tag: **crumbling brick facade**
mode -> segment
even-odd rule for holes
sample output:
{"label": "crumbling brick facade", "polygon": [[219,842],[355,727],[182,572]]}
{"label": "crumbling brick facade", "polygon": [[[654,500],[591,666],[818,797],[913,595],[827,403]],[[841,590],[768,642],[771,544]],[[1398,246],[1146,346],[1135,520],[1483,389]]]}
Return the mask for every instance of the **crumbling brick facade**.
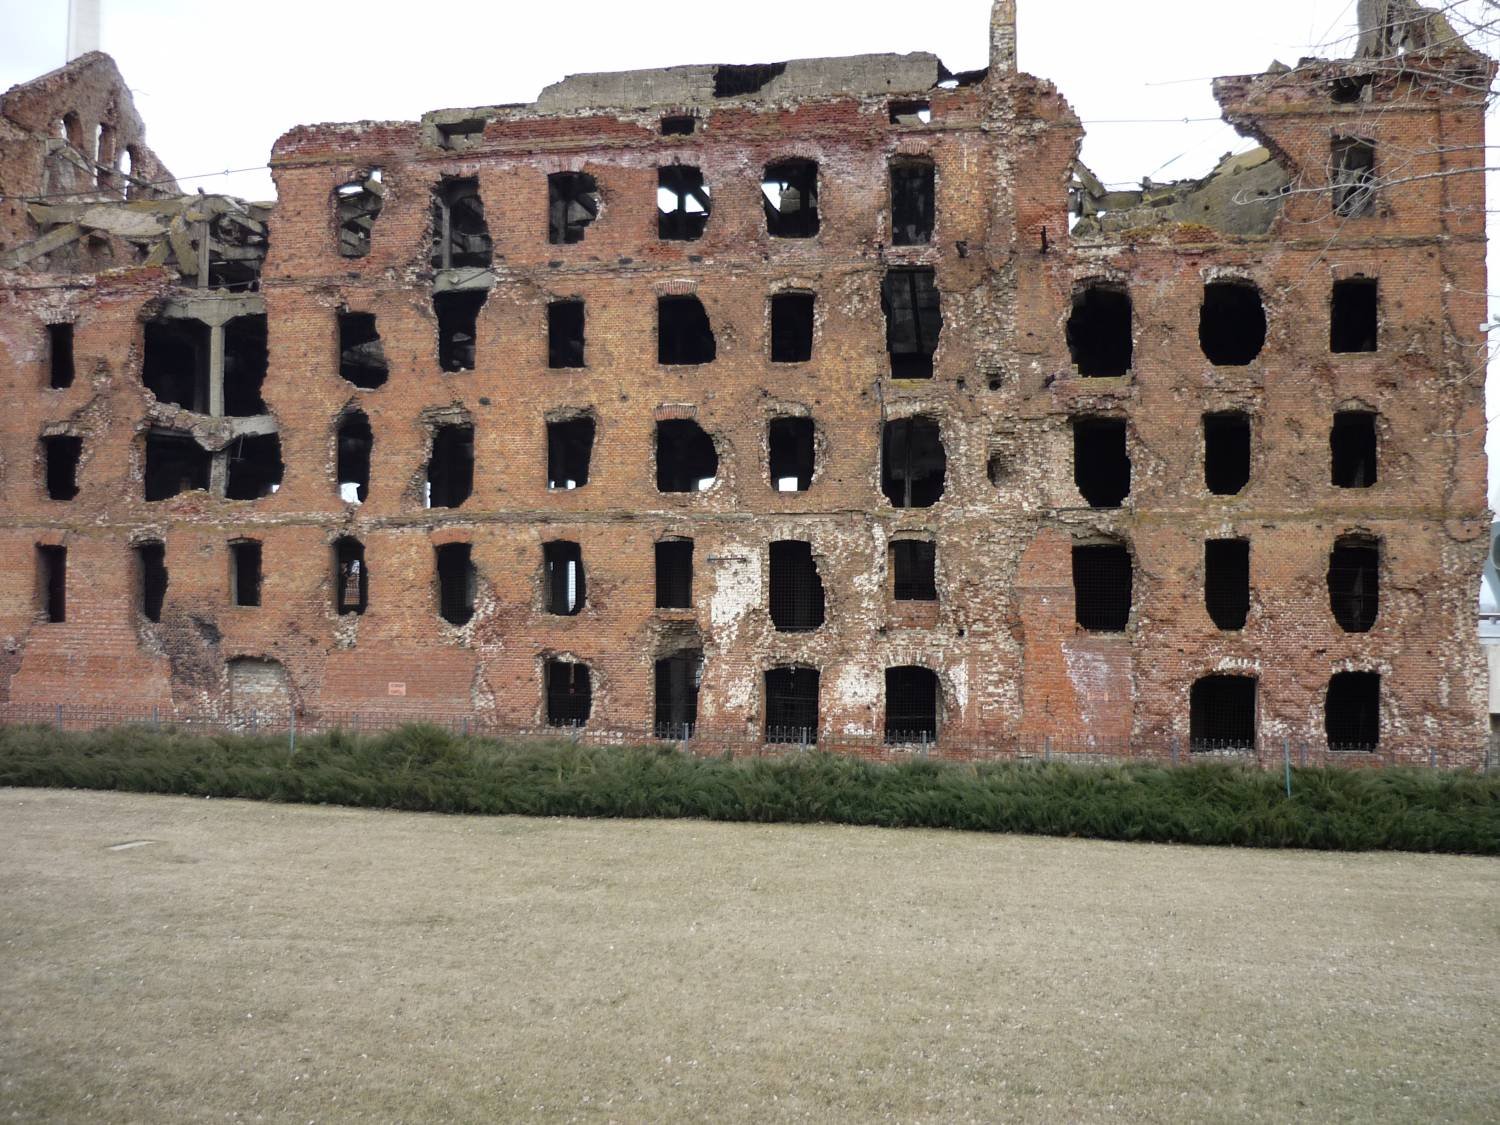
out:
{"label": "crumbling brick facade", "polygon": [[[1473,599],[1488,528],[1483,441],[1484,202],[1479,149],[1489,61],[1451,44],[1405,73],[1321,60],[1215,84],[1228,119],[1266,147],[1193,185],[1111,196],[1077,164],[1082,126],[1052,85],[1014,71],[1014,4],[999,2],[988,71],[954,77],[925,54],[570,77],[530,104],[436,112],[419,121],[297,127],[274,146],[275,207],[179,194],[148,149],[113,64],[94,55],[4,96],[1,121],[0,372],[6,382],[0,701],[475,712],[507,727],[578,723],[622,731],[997,745],[1021,735],[1208,748],[1291,738],[1415,755],[1434,742],[1482,751],[1488,721]],[[113,154],[85,135],[103,122],[135,152],[129,179]]]}

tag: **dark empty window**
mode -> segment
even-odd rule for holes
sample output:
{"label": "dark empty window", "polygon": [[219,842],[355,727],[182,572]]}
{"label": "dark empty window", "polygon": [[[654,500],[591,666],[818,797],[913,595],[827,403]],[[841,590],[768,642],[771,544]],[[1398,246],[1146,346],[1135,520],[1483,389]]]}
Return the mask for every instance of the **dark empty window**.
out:
{"label": "dark empty window", "polygon": [[939,292],[935,280],[935,271],[930,268],[902,268],[888,270],[882,282],[882,307],[886,320],[887,345],[893,378],[932,378],[933,360],[942,327]]}
{"label": "dark empty window", "polygon": [[340,615],[364,613],[368,605],[368,574],[363,543],[351,537],[341,537],[333,543],[334,568],[335,612]]}
{"label": "dark empty window", "polygon": [[1326,695],[1325,728],[1329,750],[1371,752],[1377,750],[1380,739],[1380,690],[1381,678],[1379,673],[1347,671],[1334,674],[1330,679]]}
{"label": "dark empty window", "polygon": [[1331,552],[1327,580],[1331,610],[1341,629],[1346,632],[1361,633],[1369,631],[1377,619],[1379,607],[1379,584],[1380,550],[1378,541],[1368,536],[1352,535],[1338,538]]}
{"label": "dark empty window", "polygon": [[55,323],[47,325],[49,364],[49,387],[56,389],[62,389],[71,386],[75,378],[74,363],[74,326],[70,323]]}
{"label": "dark empty window", "polygon": [[474,614],[477,580],[475,569],[471,560],[471,545],[466,543],[449,543],[435,547],[439,613],[441,617],[452,625],[463,625],[469,622]]}
{"label": "dark empty window", "polygon": [[884,740],[887,744],[928,743],[936,740],[938,731],[938,711],[939,687],[937,674],[930,669],[914,666],[905,666],[885,669],[885,721]]}
{"label": "dark empty window", "polygon": [[682,136],[691,135],[695,132],[696,124],[696,118],[685,115],[670,115],[662,118],[660,122],[660,133],[664,136]]}
{"label": "dark empty window", "polygon": [[1083,417],[1072,420],[1074,455],[1074,480],[1087,505],[1096,508],[1117,508],[1130,493],[1132,464],[1128,454],[1126,421],[1120,418]]}
{"label": "dark empty window", "polygon": [[548,178],[549,210],[549,243],[554,244],[574,244],[582,241],[587,227],[597,218],[600,210],[600,199],[596,182],[593,176],[577,172],[551,173]]}
{"label": "dark empty window", "polygon": [[805,492],[811,486],[815,462],[815,425],[811,418],[786,417],[773,419],[768,423],[769,473],[771,486],[778,492]]}
{"label": "dark empty window", "polygon": [[714,96],[718,98],[744,96],[757,93],[773,80],[783,74],[787,64],[783,62],[765,64],[719,65],[714,70]]}
{"label": "dark empty window", "polygon": [[658,490],[662,492],[689,492],[706,491],[713,483],[718,473],[718,455],[712,440],[694,421],[683,419],[658,421],[656,429],[656,462]]}
{"label": "dark empty window", "polygon": [[656,738],[687,739],[692,737],[697,722],[698,700],[703,668],[703,653],[697,649],[685,649],[657,659],[654,670],[654,733]]}
{"label": "dark empty window", "polygon": [[556,490],[568,490],[582,487],[588,483],[591,458],[595,435],[595,423],[592,417],[580,416],[562,420],[548,421],[547,430],[548,488]]}
{"label": "dark empty window", "polygon": [[581,727],[588,722],[591,712],[591,671],[586,664],[557,660],[547,660],[544,667],[546,719],[548,725],[556,727]]}
{"label": "dark empty window", "polygon": [[273,494],[279,489],[284,473],[279,435],[274,433],[263,435],[251,435],[235,438],[225,448],[226,461],[225,498],[232,500],[256,500]]}
{"label": "dark empty window", "polygon": [[487,290],[452,290],[434,294],[433,302],[438,324],[438,355],[440,370],[447,372],[472,370],[476,364],[477,316],[487,300]]}
{"label": "dark empty window", "polygon": [[1262,351],[1266,339],[1267,323],[1260,291],[1254,284],[1246,281],[1219,281],[1206,284],[1200,312],[1199,338],[1202,351],[1212,364],[1226,366],[1243,366],[1253,361]]}
{"label": "dark empty window", "polygon": [[1340,411],[1335,414],[1330,434],[1331,478],[1333,486],[1343,488],[1368,488],[1377,482],[1377,442],[1376,414],[1364,411]]}
{"label": "dark empty window", "polygon": [[375,315],[371,313],[341,311],[338,315],[339,353],[339,369],[341,377],[363,389],[376,389],[387,381],[389,370],[382,343],[377,330]]}
{"label": "dark empty window", "polygon": [[47,622],[62,623],[66,621],[66,587],[67,551],[65,547],[53,545],[38,545],[36,549],[42,611]]}
{"label": "dark empty window", "polygon": [[581,368],[585,366],[585,303],[580,300],[564,300],[548,303],[548,364],[551,369]]}
{"label": "dark empty window", "polygon": [[462,505],[472,493],[474,461],[474,430],[472,426],[457,424],[439,425],[434,431],[427,475],[427,508],[456,508]]}
{"label": "dark empty window", "polygon": [[1256,705],[1257,683],[1255,677],[1231,675],[1209,675],[1194,681],[1190,696],[1190,749],[1195,752],[1254,749],[1256,742]]}
{"label": "dark empty window", "polygon": [[937,601],[935,574],[936,554],[935,543],[926,540],[900,539],[890,544],[890,560],[893,583],[893,598],[898,601]]}
{"label": "dark empty window", "polygon": [[1074,545],[1072,552],[1072,565],[1076,622],[1082,629],[1098,632],[1122,632],[1127,628],[1132,604],[1133,582],[1133,567],[1129,549],[1122,544]]}
{"label": "dark empty window", "polygon": [[914,125],[931,123],[931,109],[930,102],[925,100],[899,100],[889,103],[889,120],[891,124],[904,125]]}
{"label": "dark empty window", "polygon": [[459,151],[474,147],[482,143],[484,129],[486,122],[484,118],[473,118],[446,123],[441,123],[436,126],[439,146],[445,149]]}
{"label": "dark empty window", "polygon": [[712,210],[711,194],[700,169],[688,166],[672,165],[658,169],[658,234],[662,240],[695,240],[702,237]]}
{"label": "dark empty window", "polygon": [[825,615],[824,587],[811,551],[811,545],[804,541],[777,541],[770,544],[769,590],[770,614],[775,630],[783,632],[803,632],[816,630],[824,623]]}
{"label": "dark empty window", "polygon": [[193,319],[165,319],[147,322],[144,326],[144,343],[142,378],[145,385],[159,401],[203,414],[210,411],[210,330],[208,325]]}
{"label": "dark empty window", "polygon": [[882,442],[882,491],[891,504],[898,508],[930,508],[944,493],[947,459],[938,422],[925,415],[886,422]]}
{"label": "dark empty window", "polygon": [[1132,306],[1129,294],[1122,286],[1094,284],[1084,287],[1075,293],[1066,332],[1066,337],[1072,361],[1082,377],[1117,377],[1125,375],[1130,369],[1133,361]]}
{"label": "dark empty window", "polygon": [[1356,217],[1372,212],[1376,185],[1376,156],[1374,143],[1354,138],[1337,138],[1332,142],[1331,161],[1334,212],[1341,217]]}
{"label": "dark empty window", "polygon": [[209,489],[212,455],[190,435],[169,431],[149,431],[145,436],[144,495],[146,501],[160,501],[184,491]]}
{"label": "dark empty window", "polygon": [[138,592],[140,611],[147,620],[154,622],[160,621],[168,584],[168,573],[165,563],[165,545],[159,541],[145,541],[134,546],[137,565]]}
{"label": "dark empty window", "polygon": [[819,722],[819,670],[800,666],[768,669],[764,675],[765,698],[765,716],[764,737],[765,743],[811,745],[817,742]]}
{"label": "dark empty window", "polygon": [[261,605],[262,565],[262,544],[252,540],[241,540],[229,543],[230,584],[232,605],[246,607],[257,607]]}
{"label": "dark empty window", "polygon": [[707,312],[699,299],[693,296],[674,296],[658,298],[658,361],[665,365],[689,365],[710,363],[716,359],[716,342]]}
{"label": "dark empty window", "polygon": [[1378,346],[1378,281],[1374,279],[1354,278],[1337,281],[1333,285],[1330,309],[1330,348],[1333,353],[1375,352]]}
{"label": "dark empty window", "polygon": [[53,500],[66,501],[74,499],[78,493],[77,474],[81,453],[82,439],[72,435],[54,435],[42,438],[45,466],[45,484],[48,497]]}
{"label": "dark empty window", "polygon": [[1330,98],[1336,103],[1347,104],[1359,101],[1366,89],[1370,88],[1374,80],[1374,76],[1369,74],[1339,76],[1330,83]]}
{"label": "dark empty window", "polygon": [[771,298],[771,360],[778,363],[797,363],[809,361],[812,356],[815,318],[815,294],[799,292],[775,293]]}
{"label": "dark empty window", "polygon": [[931,161],[905,159],[892,162],[890,169],[892,239],[894,245],[916,245],[929,243],[932,239],[935,222],[935,166]]}
{"label": "dark empty window", "polygon": [[368,496],[373,435],[368,418],[362,411],[352,410],[340,415],[336,433],[336,473],[339,496],[345,503],[364,503]]}
{"label": "dark empty window", "polygon": [[248,417],[266,413],[266,406],[262,398],[262,388],[268,367],[267,317],[263,314],[235,317],[224,324],[223,410],[225,415],[233,417]]}
{"label": "dark empty window", "polygon": [[477,177],[444,177],[434,189],[432,211],[433,233],[431,264],[435,269],[469,268],[486,269],[492,262],[492,241],[488,230]]}
{"label": "dark empty window", "polygon": [[374,169],[353,181],[337,186],[334,194],[335,216],[338,229],[338,249],[341,257],[355,259],[367,256],[371,245],[373,226],[383,207],[385,190],[380,169]]}
{"label": "dark empty window", "polygon": [[1217,628],[1228,631],[1242,629],[1246,622],[1250,604],[1250,545],[1247,539],[1214,539],[1205,541],[1205,568],[1204,591],[1206,609]]}
{"label": "dark empty window", "polygon": [[820,228],[818,205],[818,167],[815,162],[806,160],[790,160],[767,165],[762,182],[763,202],[768,232],[772,237],[803,238],[815,236]]}
{"label": "dark empty window", "polygon": [[1242,491],[1249,481],[1251,454],[1251,428],[1249,416],[1240,412],[1220,412],[1203,415],[1204,453],[1204,482],[1209,492],[1216,495],[1234,495]]}
{"label": "dark empty window", "polygon": [[547,612],[554,615],[574,616],[580,613],[586,601],[585,575],[580,544],[568,541],[554,541],[543,544],[545,600]]}
{"label": "dark empty window", "polygon": [[656,592],[655,603],[657,608],[692,608],[693,553],[693,541],[685,539],[659,540],[655,545],[655,582]]}

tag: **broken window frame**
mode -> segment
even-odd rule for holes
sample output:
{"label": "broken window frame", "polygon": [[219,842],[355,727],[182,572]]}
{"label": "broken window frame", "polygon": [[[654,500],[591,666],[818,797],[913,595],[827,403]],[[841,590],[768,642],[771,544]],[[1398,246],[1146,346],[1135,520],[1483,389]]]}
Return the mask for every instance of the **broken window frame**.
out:
{"label": "broken window frame", "polygon": [[804,633],[818,631],[826,622],[826,593],[811,542],[803,540],[776,540],[768,544],[767,597],[768,613],[775,631],[781,633]]}
{"label": "broken window frame", "polygon": [[336,616],[363,615],[368,608],[369,596],[369,578],[364,544],[359,540],[350,536],[340,536],[331,544],[333,565],[334,609]]}
{"label": "broken window frame", "polygon": [[82,439],[79,435],[65,433],[45,435],[40,439],[43,452],[43,467],[44,486],[48,499],[57,502],[70,502],[79,495],[78,475],[82,454]]}
{"label": "broken window frame", "polygon": [[[817,468],[817,439],[816,424],[810,417],[788,415],[769,418],[766,429],[768,478],[770,486],[777,493],[798,493],[808,491],[815,477]],[[793,487],[783,487],[790,481]]]}
{"label": "broken window frame", "polygon": [[1127,543],[1115,542],[1075,543],[1072,548],[1072,585],[1075,607],[1075,622],[1079,629],[1089,633],[1113,635],[1129,632],[1134,608],[1134,558]]}
{"label": "broken window frame", "polygon": [[1338,136],[1331,141],[1329,172],[1333,203],[1332,210],[1336,217],[1347,219],[1373,215],[1378,184],[1377,173],[1377,144],[1366,138]]}
{"label": "broken window frame", "polygon": [[145,540],[132,544],[136,567],[136,587],[138,612],[149,622],[160,622],[170,579],[166,561],[165,543],[160,540]]}
{"label": "broken window frame", "polygon": [[936,544],[932,539],[903,537],[891,540],[888,550],[892,600],[899,602],[935,603],[939,600],[936,576]]}
{"label": "broken window frame", "polygon": [[884,689],[884,744],[889,745],[929,745],[937,742],[941,732],[943,717],[943,692],[940,678],[935,670],[918,665],[886,667]]}
{"label": "broken window frame", "polygon": [[548,243],[554,245],[573,245],[585,241],[587,228],[599,219],[602,212],[602,196],[595,176],[581,171],[562,171],[548,174]]}
{"label": "broken window frame", "polygon": [[885,321],[887,353],[892,379],[932,379],[935,372],[935,354],[939,347],[943,323],[940,292],[933,267],[903,267],[889,267],[881,281],[881,307]]}
{"label": "broken window frame", "polygon": [[669,610],[689,610],[693,608],[694,540],[685,538],[665,538],[654,543],[655,571],[655,608]]}
{"label": "broken window frame", "polygon": [[369,168],[352,180],[338,185],[333,190],[333,206],[338,254],[344,259],[357,260],[369,255],[373,237],[373,228],[383,208],[385,192],[382,180],[382,168]]}
{"label": "broken window frame", "polygon": [[433,310],[437,325],[437,358],[440,371],[451,374],[475,370],[477,365],[477,343],[479,319],[488,301],[489,291],[485,288],[450,288],[433,293]]}
{"label": "broken window frame", "polygon": [[657,739],[688,740],[692,738],[696,730],[705,656],[701,648],[684,648],[658,657],[653,666],[653,734]]}
{"label": "broken window frame", "polygon": [[368,498],[374,439],[373,431],[367,415],[359,409],[347,409],[339,415],[334,432],[335,454],[335,484],[340,500],[347,504],[364,504]]}
{"label": "broken window frame", "polygon": [[262,541],[243,538],[230,541],[228,545],[229,589],[229,605],[240,608],[259,608],[262,604],[264,574],[263,567],[264,558]]}
{"label": "broken window frame", "polygon": [[[1204,484],[1205,490],[1215,496],[1239,496],[1249,485],[1253,468],[1253,423],[1250,413],[1241,410],[1207,411],[1202,417]],[[1237,487],[1229,488],[1232,482],[1238,482]],[[1243,451],[1240,445],[1243,430]]]}
{"label": "broken window frame", "polygon": [[575,541],[553,540],[543,543],[542,589],[544,611],[550,615],[571,617],[580,615],[587,604],[586,572],[583,561],[581,545]]}
{"label": "broken window frame", "polygon": [[803,665],[786,665],[766,669],[763,675],[763,740],[767,745],[817,745],[820,725],[820,670],[814,667]]}
{"label": "broken window frame", "polygon": [[[803,239],[816,237],[822,229],[818,198],[820,169],[816,161],[803,158],[789,158],[772,162],[765,167],[761,180],[762,201],[768,235],[774,238]],[[788,191],[796,191],[798,198],[797,210],[786,211],[782,209]],[[768,188],[774,185],[777,195],[774,201]]]}
{"label": "broken window frame", "polygon": [[1091,415],[1073,416],[1070,427],[1073,441],[1073,479],[1081,497],[1091,509],[1112,510],[1122,507],[1131,494],[1133,464],[1129,454],[1128,422],[1122,417]]}
{"label": "broken window frame", "polygon": [[458,509],[473,495],[475,461],[475,427],[470,421],[439,421],[430,427],[431,439],[426,469],[425,509]]}
{"label": "broken window frame", "polygon": [[1189,748],[1192,753],[1240,752],[1255,750],[1258,744],[1258,720],[1259,686],[1257,676],[1215,673],[1202,676],[1195,680],[1189,691]]}
{"label": "broken window frame", "polygon": [[434,270],[488,270],[493,263],[493,240],[489,230],[478,176],[443,176],[432,188],[432,239],[429,258]]}
{"label": "broken window frame", "polygon": [[[907,417],[887,420],[883,427],[881,443],[881,490],[893,507],[905,509],[932,507],[946,494],[948,459],[940,422],[932,415],[918,414]],[[936,450],[935,470],[922,476],[914,476],[915,464],[923,450],[919,448],[929,436]]]}
{"label": "broken window frame", "polygon": [[472,557],[472,544],[465,542],[451,542],[434,545],[434,590],[437,613],[440,619],[452,626],[463,627],[473,620],[477,596],[477,570]]}
{"label": "broken window frame", "polygon": [[1107,279],[1094,279],[1078,283],[1075,288],[1065,334],[1072,364],[1081,378],[1124,378],[1133,370],[1134,351],[1133,337],[1134,321],[1133,301],[1127,284]]}
{"label": "broken window frame", "polygon": [[1341,632],[1353,634],[1369,633],[1379,620],[1381,575],[1384,553],[1379,538],[1363,533],[1351,533],[1337,537],[1330,552],[1327,576],[1327,588],[1331,613]]}
{"label": "broken window frame", "polygon": [[1242,538],[1205,539],[1204,548],[1204,580],[1203,587],[1205,608],[1215,627],[1221,631],[1240,631],[1245,628],[1251,606],[1251,573],[1250,540]]}
{"label": "broken window frame", "polygon": [[[700,168],[689,165],[672,164],[659,167],[657,192],[658,212],[658,239],[664,241],[695,241],[702,238],[712,214],[712,192]],[[669,197],[674,200],[674,206],[669,210],[665,205]],[[694,202],[699,209],[693,210]]]}
{"label": "broken window frame", "polygon": [[378,327],[377,315],[371,312],[342,309],[337,312],[337,339],[339,374],[342,379],[363,390],[377,390],[389,380],[389,369]]}
{"label": "broken window frame", "polygon": [[1199,320],[1199,345],[1206,359],[1215,366],[1234,367],[1247,366],[1259,358],[1266,344],[1268,328],[1264,300],[1258,285],[1249,279],[1224,277],[1207,282],[1204,287]]}
{"label": "broken window frame", "polygon": [[548,656],[544,661],[542,668],[544,716],[546,726],[561,728],[581,728],[587,725],[592,715],[593,689],[591,669],[586,663]]}
{"label": "broken window frame", "polygon": [[45,623],[54,624],[67,623],[67,546],[53,544],[37,544],[35,548],[38,587],[39,615]]}
{"label": "broken window frame", "polygon": [[[658,419],[655,429],[655,454],[657,490],[662,493],[695,493],[709,491],[718,480],[722,466],[716,442],[693,418]],[[712,463],[712,475],[706,475],[701,471]]]}
{"label": "broken window frame", "polygon": [[891,159],[888,167],[891,242],[893,246],[919,246],[931,244],[935,240],[936,218],[936,164],[930,156],[901,155]]}
{"label": "broken window frame", "polygon": [[715,362],[717,358],[717,341],[708,312],[700,298],[693,294],[659,295],[657,302],[658,363],[663,366],[700,366]]}

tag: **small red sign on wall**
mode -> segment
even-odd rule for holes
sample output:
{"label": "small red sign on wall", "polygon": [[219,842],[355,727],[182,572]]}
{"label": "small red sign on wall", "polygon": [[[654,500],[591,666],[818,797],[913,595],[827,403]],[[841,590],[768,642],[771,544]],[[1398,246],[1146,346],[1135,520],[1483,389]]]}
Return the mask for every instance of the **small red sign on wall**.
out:
{"label": "small red sign on wall", "polygon": [[388,682],[387,692],[389,696],[405,697],[406,693],[406,684],[403,682]]}

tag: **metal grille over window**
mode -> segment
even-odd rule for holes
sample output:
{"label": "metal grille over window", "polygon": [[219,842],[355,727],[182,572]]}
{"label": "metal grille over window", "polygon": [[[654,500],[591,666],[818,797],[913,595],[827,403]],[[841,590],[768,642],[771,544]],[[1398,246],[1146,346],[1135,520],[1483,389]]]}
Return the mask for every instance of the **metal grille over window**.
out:
{"label": "metal grille over window", "polygon": [[898,601],[916,601],[929,602],[937,600],[935,577],[935,543],[925,540],[901,539],[890,544],[890,555],[893,580],[893,598]]}
{"label": "metal grille over window", "polygon": [[1376,621],[1379,609],[1379,583],[1380,549],[1378,541],[1368,536],[1352,535],[1339,538],[1331,551],[1327,580],[1331,610],[1341,630],[1351,633],[1369,632]]}
{"label": "metal grille over window", "polygon": [[1230,675],[1211,675],[1200,678],[1192,685],[1190,701],[1190,747],[1193,752],[1235,751],[1254,750],[1256,743],[1256,705],[1257,683],[1255,677]]}
{"label": "metal grille over window", "polygon": [[699,690],[701,686],[703,663],[702,650],[689,649],[676,652],[657,660],[655,667],[655,737],[682,740],[691,739],[696,728]]}
{"label": "metal grille over window", "polygon": [[1128,626],[1133,594],[1133,566],[1128,548],[1121,544],[1091,544],[1073,546],[1072,561],[1076,622],[1083,629],[1098,632],[1123,632]]}
{"label": "metal grille over window", "polygon": [[773,744],[816,745],[819,722],[819,671],[813,668],[797,667],[772,668],[765,673],[765,742]]}
{"label": "metal grille over window", "polygon": [[1328,747],[1332,751],[1372,752],[1378,749],[1380,738],[1380,699],[1381,677],[1378,673],[1351,671],[1337,673],[1331,677],[1326,694],[1325,725]]}
{"label": "metal grille over window", "polygon": [[885,675],[885,696],[886,712],[884,740],[887,744],[929,744],[937,740],[939,687],[937,674],[930,669],[916,666],[887,668]]}
{"label": "metal grille over window", "polygon": [[546,722],[551,727],[582,727],[589,721],[592,706],[590,669],[584,664],[550,659],[545,666]]}
{"label": "metal grille over window", "polygon": [[811,552],[811,545],[803,541],[778,541],[770,544],[770,614],[775,630],[782,632],[804,632],[816,630],[824,623],[825,605],[824,587]]}

